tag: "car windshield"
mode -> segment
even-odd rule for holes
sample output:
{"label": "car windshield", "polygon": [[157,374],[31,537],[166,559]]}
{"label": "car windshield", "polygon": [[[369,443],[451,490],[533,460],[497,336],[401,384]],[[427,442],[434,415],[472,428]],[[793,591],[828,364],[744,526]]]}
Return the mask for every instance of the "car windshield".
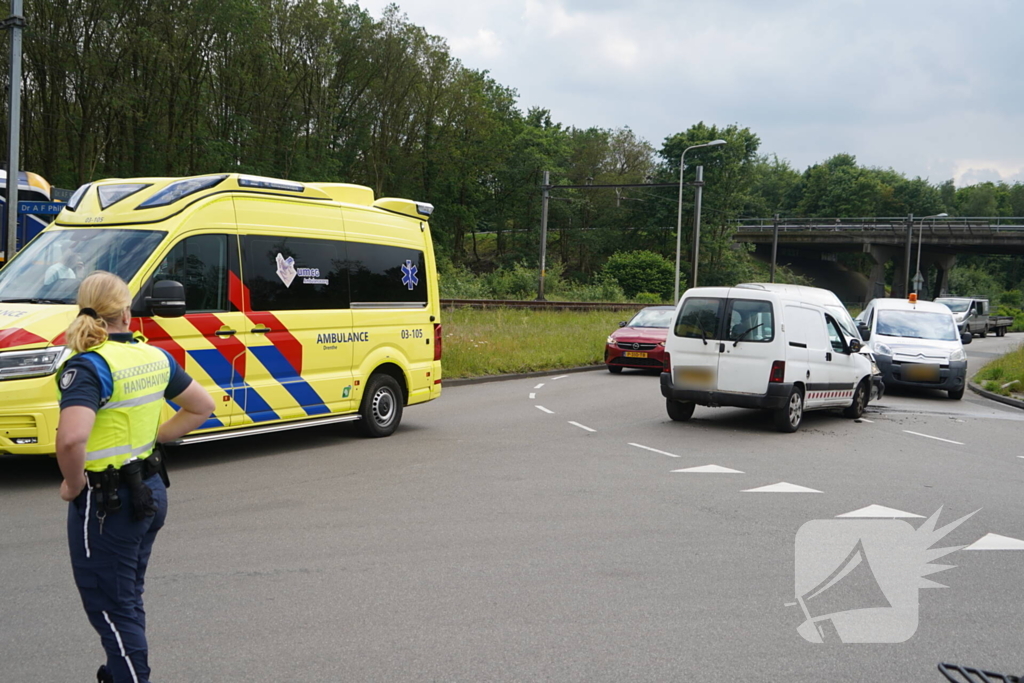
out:
{"label": "car windshield", "polygon": [[847,337],[854,339],[860,339],[860,335],[852,318],[845,307],[833,305],[829,305],[825,308],[831,312]]}
{"label": "car windshield", "polygon": [[970,300],[945,300],[937,299],[936,302],[943,304],[949,308],[953,313],[959,313],[967,311],[970,305]]}
{"label": "car windshield", "polygon": [[953,341],[958,338],[956,325],[950,315],[936,312],[892,310],[878,311],[878,318],[876,330],[878,334],[889,336],[932,340]]}
{"label": "car windshield", "polygon": [[657,328],[666,328],[671,327],[674,309],[666,309],[646,308],[637,313],[628,323],[628,327]]}
{"label": "car windshield", "polygon": [[44,231],[20,252],[0,273],[0,302],[46,303],[69,304],[75,302],[80,281],[96,270],[112,272],[128,282],[166,236],[166,232],[116,229],[72,229]]}

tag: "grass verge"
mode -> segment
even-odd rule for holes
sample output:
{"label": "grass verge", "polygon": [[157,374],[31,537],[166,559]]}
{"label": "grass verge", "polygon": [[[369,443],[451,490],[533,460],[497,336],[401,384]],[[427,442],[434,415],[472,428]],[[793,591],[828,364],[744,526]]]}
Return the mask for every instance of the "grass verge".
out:
{"label": "grass verge", "polygon": [[606,337],[617,328],[619,322],[633,317],[628,312],[588,311],[535,311],[497,308],[480,310],[472,309],[445,310],[443,314],[444,338],[443,373],[449,379],[490,375],[560,369],[602,363]]}
{"label": "grass verge", "polygon": [[1005,396],[1011,396],[1019,398],[1024,394],[1024,345],[984,366],[975,376],[974,380],[987,390]]}

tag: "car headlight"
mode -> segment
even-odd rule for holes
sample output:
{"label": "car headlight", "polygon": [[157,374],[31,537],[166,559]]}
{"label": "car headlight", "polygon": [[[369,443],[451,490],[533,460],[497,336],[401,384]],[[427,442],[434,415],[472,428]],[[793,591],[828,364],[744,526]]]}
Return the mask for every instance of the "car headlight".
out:
{"label": "car headlight", "polygon": [[65,346],[54,346],[49,348],[26,351],[13,351],[0,353],[0,380],[52,375],[71,353]]}
{"label": "car headlight", "polygon": [[607,339],[607,344],[611,345],[616,343],[613,337],[612,336],[608,336]]}
{"label": "car headlight", "polygon": [[893,353],[890,347],[883,343],[876,343],[873,348],[874,353],[883,356],[893,356]]}
{"label": "car headlight", "polygon": [[962,349],[958,349],[951,352],[949,359],[951,362],[962,361],[966,360],[966,352]]}

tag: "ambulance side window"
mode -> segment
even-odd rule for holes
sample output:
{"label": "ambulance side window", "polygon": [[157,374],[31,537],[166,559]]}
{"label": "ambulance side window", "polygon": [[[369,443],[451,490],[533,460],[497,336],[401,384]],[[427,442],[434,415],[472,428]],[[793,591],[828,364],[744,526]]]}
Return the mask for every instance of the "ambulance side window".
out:
{"label": "ambulance side window", "polygon": [[425,258],[422,251],[402,247],[355,242],[348,242],[348,261],[353,307],[372,308],[376,306],[387,307],[400,307],[425,306],[427,302],[427,285]]}
{"label": "ambulance side window", "polygon": [[245,235],[243,239],[245,265],[244,276],[250,295],[250,306],[255,311],[321,310],[349,308],[349,291],[345,242],[337,240],[326,240],[266,235]]}
{"label": "ambulance side window", "polygon": [[190,237],[177,243],[159,265],[153,277],[153,281],[175,280],[184,285],[186,296],[186,309],[188,313],[228,311],[228,236],[211,234]]}

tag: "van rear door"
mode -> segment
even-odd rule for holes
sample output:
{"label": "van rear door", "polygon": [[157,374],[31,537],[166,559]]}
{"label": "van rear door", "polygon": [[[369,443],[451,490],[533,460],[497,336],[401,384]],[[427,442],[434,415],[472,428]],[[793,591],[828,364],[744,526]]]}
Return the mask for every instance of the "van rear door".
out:
{"label": "van rear door", "polygon": [[672,331],[673,339],[670,349],[674,385],[679,388],[713,392],[717,388],[720,351],[721,346],[719,330],[727,299],[718,297],[691,296],[684,298],[680,311]]}
{"label": "van rear door", "polygon": [[775,316],[772,302],[765,299],[751,299],[729,298],[726,303],[723,331],[724,342],[720,347],[721,351],[718,372],[718,389],[724,392],[761,395],[766,393],[773,360],[782,360],[786,357],[783,351],[777,351]]}

